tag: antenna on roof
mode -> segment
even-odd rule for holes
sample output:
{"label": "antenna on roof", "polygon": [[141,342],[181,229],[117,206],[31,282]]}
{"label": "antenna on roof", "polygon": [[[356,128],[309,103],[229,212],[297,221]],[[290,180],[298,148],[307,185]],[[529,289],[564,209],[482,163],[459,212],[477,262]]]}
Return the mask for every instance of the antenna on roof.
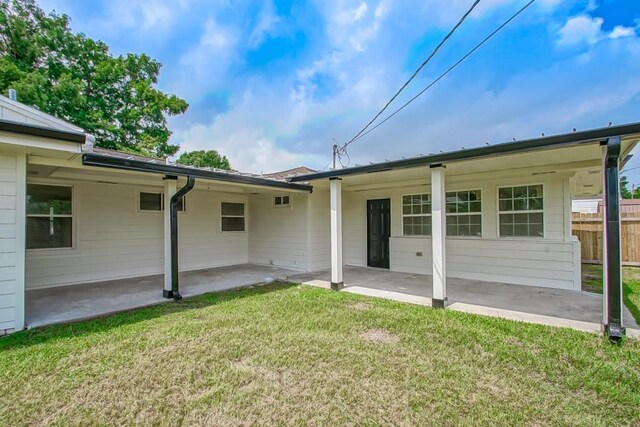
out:
{"label": "antenna on roof", "polygon": [[609,121],[608,126],[609,127],[613,126],[612,125],[612,121]]}
{"label": "antenna on roof", "polygon": [[460,149],[465,150],[465,147],[463,146],[460,147],[462,148]]}
{"label": "antenna on roof", "polygon": [[512,138],[515,143],[516,139],[515,136],[514,138]]}
{"label": "antenna on roof", "polygon": [[8,95],[9,99],[13,101],[17,101],[17,93],[15,89],[9,89],[8,91]]}
{"label": "antenna on roof", "polygon": [[575,133],[577,131],[575,127],[571,129],[573,130],[572,131]]}
{"label": "antenna on roof", "polygon": [[491,144],[488,142],[486,142],[485,145],[488,146]]}
{"label": "antenna on roof", "polygon": [[541,136],[543,136],[544,138],[545,135],[543,131],[541,134]]}

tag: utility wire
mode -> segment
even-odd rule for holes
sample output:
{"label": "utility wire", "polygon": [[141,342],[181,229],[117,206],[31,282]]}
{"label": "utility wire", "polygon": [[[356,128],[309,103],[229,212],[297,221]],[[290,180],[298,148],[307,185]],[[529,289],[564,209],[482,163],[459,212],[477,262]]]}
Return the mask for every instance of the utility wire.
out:
{"label": "utility wire", "polygon": [[531,0],[500,26],[486,37],[471,50],[449,68],[441,74],[438,77],[422,90],[408,101],[396,110],[375,126],[351,140],[349,143],[353,142],[365,136],[383,124],[401,111],[448,74],[467,59],[489,40],[505,27],[513,20],[528,8],[532,4],[537,0]]}
{"label": "utility wire", "polygon": [[412,75],[384,106],[363,129],[359,132],[339,149],[344,152],[344,149],[350,144],[356,140],[359,136],[365,132],[368,128],[389,106],[410,83],[427,64],[454,33],[470,14],[481,0],[476,0],[456,24],[436,47],[429,56],[415,71]]}

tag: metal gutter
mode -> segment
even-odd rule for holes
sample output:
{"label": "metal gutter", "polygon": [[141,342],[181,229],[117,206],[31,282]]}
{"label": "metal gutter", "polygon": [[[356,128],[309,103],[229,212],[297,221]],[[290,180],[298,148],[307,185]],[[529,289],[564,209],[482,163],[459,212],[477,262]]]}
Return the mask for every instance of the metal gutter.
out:
{"label": "metal gutter", "polygon": [[491,145],[431,155],[385,162],[368,165],[296,176],[287,179],[291,182],[306,182],[318,179],[360,174],[379,172],[388,170],[447,163],[499,155],[511,154],[541,150],[547,148],[559,148],[575,146],[587,143],[600,142],[616,136],[622,137],[634,134],[640,134],[640,122],[623,125],[537,138]]}
{"label": "metal gutter", "polygon": [[0,120],[0,131],[11,132],[26,135],[48,138],[84,144],[85,142],[86,136],[83,132],[66,131],[40,126],[4,120]]}
{"label": "metal gutter", "polygon": [[182,297],[179,291],[179,276],[178,237],[178,203],[188,192],[192,190],[195,184],[195,177],[191,176],[188,176],[186,184],[171,197],[170,202],[170,217],[171,239],[171,275],[172,283],[170,296],[176,301],[182,299]]}
{"label": "metal gutter", "polygon": [[83,165],[135,171],[161,174],[168,175],[183,176],[236,183],[305,191],[312,192],[313,186],[306,184],[297,184],[284,181],[277,181],[264,178],[240,175],[181,166],[162,164],[164,163],[154,163],[91,153],[84,153],[82,160]]}

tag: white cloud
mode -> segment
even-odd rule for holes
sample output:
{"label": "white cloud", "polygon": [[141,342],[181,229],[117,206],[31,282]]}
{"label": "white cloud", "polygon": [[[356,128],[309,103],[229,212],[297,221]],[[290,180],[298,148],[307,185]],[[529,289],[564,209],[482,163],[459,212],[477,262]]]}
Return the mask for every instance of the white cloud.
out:
{"label": "white cloud", "polygon": [[618,25],[610,32],[605,32],[602,28],[605,19],[598,17],[592,17],[588,15],[579,15],[569,19],[562,28],[558,31],[558,37],[557,42],[559,46],[593,45],[604,39],[616,39],[626,37],[631,37],[636,35],[635,29]]}
{"label": "white cloud", "polygon": [[250,48],[254,49],[260,46],[268,36],[272,34],[278,30],[278,25],[282,23],[282,19],[277,15],[272,1],[266,1],[258,17],[257,22],[249,36],[247,44]]}

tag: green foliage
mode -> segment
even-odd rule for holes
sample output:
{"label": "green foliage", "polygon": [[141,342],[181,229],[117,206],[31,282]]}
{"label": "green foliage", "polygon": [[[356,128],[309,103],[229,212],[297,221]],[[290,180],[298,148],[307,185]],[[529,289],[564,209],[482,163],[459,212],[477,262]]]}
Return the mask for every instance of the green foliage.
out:
{"label": "green foliage", "polygon": [[155,88],[162,64],[145,54],[111,55],[106,44],[71,31],[68,16],[54,13],[46,15],[33,0],[0,0],[0,92],[6,93],[9,88],[17,89],[18,100],[76,124],[96,136],[96,146],[161,157],[175,154],[180,147],[167,143],[171,134],[167,126],[166,116],[184,113],[189,106],[185,101],[173,95],[166,94]]}
{"label": "green foliage", "polygon": [[221,156],[217,151],[213,150],[206,151],[204,150],[197,150],[199,151],[185,152],[178,158],[177,163],[185,165],[189,165],[197,167],[209,167],[227,170],[232,170],[229,161],[226,156]]}

